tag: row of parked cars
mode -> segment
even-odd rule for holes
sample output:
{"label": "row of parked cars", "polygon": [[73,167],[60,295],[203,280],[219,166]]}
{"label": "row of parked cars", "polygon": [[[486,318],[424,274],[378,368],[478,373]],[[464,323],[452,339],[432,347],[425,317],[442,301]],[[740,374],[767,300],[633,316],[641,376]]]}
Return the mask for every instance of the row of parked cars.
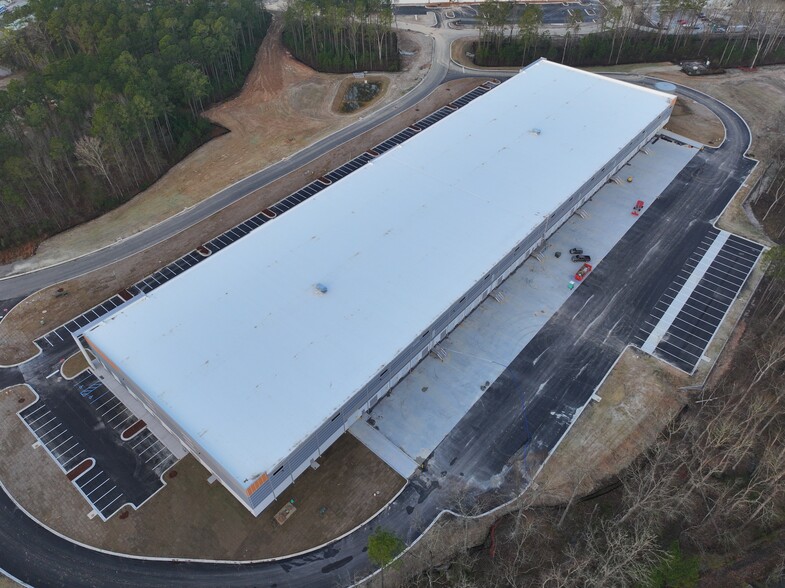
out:
{"label": "row of parked cars", "polygon": [[585,254],[583,249],[578,247],[570,249],[571,259],[574,262],[584,263],[575,274],[575,278],[577,281],[581,281],[592,271],[592,267],[589,263],[591,259],[590,255]]}
{"label": "row of parked cars", "polygon": [[592,258],[588,255],[584,254],[584,250],[581,248],[573,248],[568,252],[571,254],[571,258],[573,262],[590,262]]}

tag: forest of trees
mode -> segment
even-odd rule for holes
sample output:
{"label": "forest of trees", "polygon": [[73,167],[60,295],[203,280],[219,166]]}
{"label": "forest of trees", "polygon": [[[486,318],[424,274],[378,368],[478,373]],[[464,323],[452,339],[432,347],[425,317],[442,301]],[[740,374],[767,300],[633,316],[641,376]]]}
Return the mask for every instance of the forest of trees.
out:
{"label": "forest of trees", "polygon": [[399,71],[400,65],[397,36],[392,28],[393,12],[390,0],[365,0],[358,2],[346,3],[339,0],[290,0],[285,15],[284,43],[296,58],[317,70],[334,73],[345,73],[361,71]]}
{"label": "forest of trees", "polygon": [[[593,66],[648,62],[708,59],[718,67],[751,67],[785,62],[785,8],[755,3],[744,4],[744,12],[733,11],[727,16],[729,23],[744,23],[719,27],[705,20],[700,34],[694,34],[691,29],[699,19],[704,2],[670,0],[660,4],[661,23],[650,23],[645,18],[646,6],[633,3],[623,6],[610,5],[602,14],[599,32],[581,35],[582,13],[572,12],[564,36],[552,38],[547,32],[538,31],[543,18],[540,9],[534,5],[527,6],[516,23],[510,20],[510,6],[500,0],[492,0],[480,6],[481,38],[474,48],[475,64],[483,66],[522,66],[542,57],[574,66]],[[688,26],[670,26],[676,15]]]}
{"label": "forest of trees", "polygon": [[24,72],[24,79],[12,81],[0,95],[0,249],[63,230],[122,203],[157,179],[172,165],[209,137],[213,126],[199,114],[205,104],[219,100],[240,89],[269,23],[269,16],[255,0],[154,0],[30,0],[29,4],[13,13],[13,19],[32,15],[27,26],[16,31],[6,30],[0,40],[0,61]]}

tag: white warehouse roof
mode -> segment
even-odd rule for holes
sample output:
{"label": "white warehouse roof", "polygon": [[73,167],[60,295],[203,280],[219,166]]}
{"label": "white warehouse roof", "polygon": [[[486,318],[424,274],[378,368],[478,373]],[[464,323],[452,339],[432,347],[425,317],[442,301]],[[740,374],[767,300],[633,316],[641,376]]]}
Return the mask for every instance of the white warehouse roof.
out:
{"label": "white warehouse roof", "polygon": [[[273,468],[376,375],[532,230],[670,105],[674,97],[542,60],[423,132],[116,313],[88,330],[86,336],[244,487]],[[317,293],[316,284],[325,285],[327,293]]]}

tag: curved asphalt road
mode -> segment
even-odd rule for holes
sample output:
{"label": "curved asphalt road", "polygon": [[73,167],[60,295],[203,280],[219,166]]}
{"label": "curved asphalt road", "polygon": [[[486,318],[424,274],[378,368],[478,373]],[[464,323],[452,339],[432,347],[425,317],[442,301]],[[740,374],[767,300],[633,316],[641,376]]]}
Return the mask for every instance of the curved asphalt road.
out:
{"label": "curved asphalt road", "polygon": [[373,521],[348,536],[311,553],[274,562],[239,564],[149,561],[102,553],[74,544],[50,532],[19,510],[5,492],[0,493],[0,567],[23,582],[38,587],[181,586],[274,587],[347,585],[373,571],[365,553],[368,535],[378,524],[397,533],[411,543],[426,523],[454,503],[454,488],[462,484],[472,492],[486,491],[484,504],[500,502],[511,496],[512,486],[494,487],[494,476],[532,450],[541,457],[555,445],[568,426],[549,417],[553,410],[573,414],[583,406],[622,350],[631,341],[639,321],[660,296],[711,222],[723,209],[754,165],[743,157],[751,137],[742,119],[727,107],[695,91],[681,87],[677,91],[706,105],[721,118],[727,129],[726,141],[719,149],[707,149],[697,155],[591,275],[490,388],[434,452],[427,471],[416,474],[397,499]]}
{"label": "curved asphalt road", "polygon": [[8,300],[27,295],[42,288],[83,274],[107,265],[148,248],[184,230],[247,195],[306,164],[383,122],[396,112],[400,112],[418,103],[448,78],[449,64],[435,58],[446,52],[436,49],[431,68],[419,85],[401,98],[302,150],[288,158],[258,172],[222,190],[206,200],[146,230],[105,248],[59,264],[22,274],[9,276],[10,266],[0,266],[0,275],[7,275],[0,279],[0,300]]}

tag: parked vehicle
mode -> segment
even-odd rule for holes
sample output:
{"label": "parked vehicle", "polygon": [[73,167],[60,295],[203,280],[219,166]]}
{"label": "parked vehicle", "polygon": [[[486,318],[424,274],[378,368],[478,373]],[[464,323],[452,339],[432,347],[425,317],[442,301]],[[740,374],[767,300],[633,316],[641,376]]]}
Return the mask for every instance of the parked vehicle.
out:
{"label": "parked vehicle", "polygon": [[583,265],[574,276],[576,281],[582,281],[592,270],[592,266],[588,263],[584,263]]}
{"label": "parked vehicle", "polygon": [[588,255],[573,255],[571,259],[572,259],[573,262],[590,262],[592,258]]}
{"label": "parked vehicle", "polygon": [[583,249],[581,248],[573,248],[569,250],[569,253],[575,255],[583,254]]}

